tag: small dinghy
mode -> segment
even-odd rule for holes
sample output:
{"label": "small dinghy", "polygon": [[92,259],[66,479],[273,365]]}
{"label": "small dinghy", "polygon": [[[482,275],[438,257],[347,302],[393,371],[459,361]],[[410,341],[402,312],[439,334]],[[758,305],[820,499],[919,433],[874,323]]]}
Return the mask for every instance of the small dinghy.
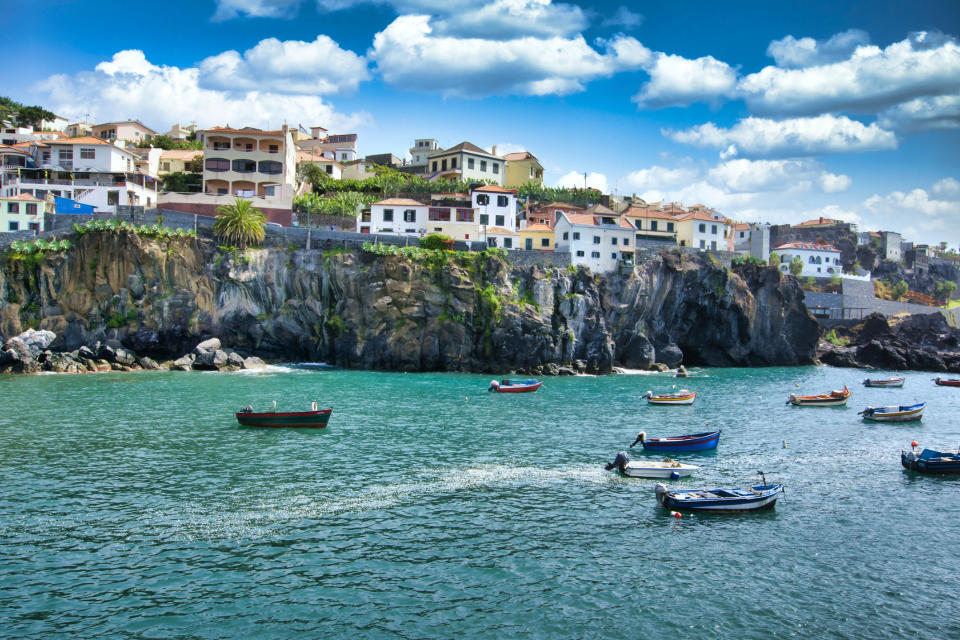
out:
{"label": "small dinghy", "polygon": [[868,378],[863,381],[864,386],[868,387],[885,388],[896,388],[903,387],[905,381],[905,377],[892,377],[885,379],[872,379]]}
{"label": "small dinghy", "polygon": [[541,387],[542,382],[534,379],[525,379],[521,380],[515,379],[504,379],[499,382],[495,380],[491,381],[487,391],[494,391],[500,393],[513,393],[534,392]]}
{"label": "small dinghy", "polygon": [[862,415],[864,419],[877,422],[901,422],[914,421],[922,419],[922,414],[925,407],[925,403],[917,403],[917,404],[905,406],[869,407],[858,413],[858,415]]}
{"label": "small dinghy", "polygon": [[661,461],[631,460],[626,451],[620,451],[614,461],[604,466],[609,471],[616,469],[622,474],[629,477],[665,479],[675,479],[688,476],[698,470],[699,466],[680,463],[667,457]]}
{"label": "small dinghy", "polygon": [[717,448],[721,430],[700,433],[662,438],[648,438],[645,432],[640,432],[631,447],[635,447],[637,443],[642,444],[644,450],[654,452],[685,452],[711,450]]}
{"label": "small dinghy", "polygon": [[795,394],[790,394],[787,400],[787,404],[792,404],[796,406],[826,407],[831,406],[841,406],[846,404],[851,394],[845,385],[843,390],[834,390],[828,393],[810,396],[799,396]]}
{"label": "small dinghy", "polygon": [[703,490],[670,490],[662,484],[656,484],[655,489],[658,503],[666,508],[723,513],[734,513],[772,508],[784,489],[782,484],[768,485],[764,475],[760,472],[764,484],[746,488],[738,488]]}
{"label": "small dinghy", "polygon": [[250,405],[234,415],[241,426],[254,427],[285,428],[325,428],[328,423],[333,409],[317,410],[317,403],[313,401],[311,410],[302,412],[276,412],[276,401],[271,412],[254,412]]}
{"label": "small dinghy", "polygon": [[939,377],[934,379],[936,386],[941,386],[960,387],[960,379],[943,379]]}
{"label": "small dinghy", "polygon": [[674,393],[668,394],[654,395],[651,391],[647,391],[644,397],[648,400],[648,404],[653,405],[657,405],[668,406],[673,405],[677,406],[688,405],[692,405],[698,393],[684,389],[682,389]]}
{"label": "small dinghy", "polygon": [[918,455],[916,451],[917,441],[911,443],[913,447],[911,451],[901,451],[901,463],[906,469],[922,473],[935,474],[960,474],[960,449],[956,452],[945,452],[924,448]]}

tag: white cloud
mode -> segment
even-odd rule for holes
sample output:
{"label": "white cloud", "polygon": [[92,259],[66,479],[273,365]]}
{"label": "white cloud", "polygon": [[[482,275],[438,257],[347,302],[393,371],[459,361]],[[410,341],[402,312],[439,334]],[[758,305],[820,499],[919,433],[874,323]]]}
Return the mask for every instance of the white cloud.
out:
{"label": "white cloud", "polygon": [[497,94],[546,95],[551,94],[562,95],[582,90],[584,82],[611,75],[616,70],[636,67],[637,57],[643,48],[632,38],[622,36],[605,43],[606,53],[600,53],[588,45],[582,36],[567,38],[555,37],[545,38],[525,37],[502,41],[477,38],[460,38],[434,35],[431,17],[422,15],[405,15],[398,18],[376,35],[368,55],[385,81],[402,89],[439,92],[446,96],[476,97]]}
{"label": "white cloud", "polygon": [[956,201],[932,199],[926,190],[917,188],[908,192],[894,191],[885,196],[875,195],[867,199],[864,204],[867,209],[875,213],[886,213],[901,216],[909,216],[916,213],[929,217],[936,217],[944,224],[954,225],[960,221],[960,202]]}
{"label": "white cloud", "polygon": [[217,8],[212,18],[213,21],[222,21],[234,19],[243,16],[254,18],[290,18],[294,16],[302,0],[216,0]]}
{"label": "white cloud", "polygon": [[842,110],[868,113],[918,97],[955,94],[960,90],[960,47],[955,40],[935,34],[919,33],[882,49],[875,46],[858,46],[847,60],[798,69],[788,69],[770,66],[743,78],[737,86],[752,112],[758,114],[810,114]]}
{"label": "white cloud", "polygon": [[505,39],[527,35],[544,37],[568,35],[582,30],[588,26],[587,18],[580,6],[563,4],[552,4],[550,0],[495,0],[489,4],[465,10],[451,11],[446,5],[440,10],[442,17],[435,22],[434,31],[439,35],[500,39]]}
{"label": "white cloud", "polygon": [[878,123],[881,127],[912,132],[917,131],[952,129],[960,128],[960,94],[921,98],[917,98],[894,106],[881,112]]}
{"label": "white cloud", "polygon": [[[898,231],[914,242],[935,244],[945,240],[952,246],[960,246],[960,203],[955,192],[952,199],[941,199],[933,198],[928,191],[922,188],[916,188],[909,191],[894,191],[884,195],[873,195],[865,201],[861,207],[864,226],[868,228]],[[952,186],[941,181],[933,186],[932,191],[940,190],[942,196],[946,196],[942,189],[946,186],[948,190]]]}
{"label": "white cloud", "polygon": [[781,121],[752,117],[742,120],[731,128],[725,129],[709,123],[681,131],[663,130],[664,135],[677,142],[702,147],[712,147],[726,150],[726,157],[737,155],[751,157],[791,157],[895,149],[898,141],[893,133],[882,129],[874,123],[868,126],[843,116],[823,115],[817,117],[788,119]]}
{"label": "white cloud", "polygon": [[[509,153],[513,153],[522,152],[527,150],[525,146],[506,142],[495,144],[496,150],[496,155],[503,156]],[[492,147],[487,151],[493,152]]]}
{"label": "white cloud", "polygon": [[236,92],[264,90],[280,93],[323,94],[354,91],[360,82],[369,78],[366,60],[352,51],[342,49],[326,35],[319,35],[311,42],[291,40],[283,41],[273,38],[261,40],[257,45],[241,54],[232,50],[207,58],[200,63],[200,87]]}
{"label": "white cloud", "polygon": [[584,186],[597,189],[604,193],[609,193],[608,181],[605,175],[598,173],[588,173],[585,179],[583,172],[582,174],[575,171],[571,171],[558,179],[555,185],[556,187],[577,188],[584,188]]}
{"label": "white cloud", "polygon": [[777,160],[758,160],[736,159],[719,164],[708,172],[708,180],[713,184],[733,192],[802,191],[808,191],[815,185],[825,192],[834,192],[846,190],[851,182],[849,176],[833,174],[825,170],[821,164],[811,159]]}
{"label": "white cloud", "polygon": [[601,22],[601,26],[606,27],[615,27],[619,26],[629,30],[639,27],[643,21],[643,16],[630,10],[625,6],[621,6]]}
{"label": "white cloud", "polygon": [[947,177],[935,183],[932,188],[933,193],[940,196],[960,196],[960,182],[953,178]]}
{"label": "white cloud", "polygon": [[53,75],[35,87],[45,95],[43,103],[59,114],[90,114],[99,122],[137,117],[156,130],[164,131],[171,123],[196,121],[202,127],[217,125],[279,127],[282,123],[319,122],[333,129],[350,130],[370,119],[366,114],[342,115],[316,95],[281,95],[269,92],[251,91],[234,94],[200,87],[198,69],[151,64],[140,50],[125,50],[115,54],[111,60],[100,63],[93,72]]}
{"label": "white cloud", "polygon": [[649,168],[634,171],[628,174],[619,182],[623,184],[625,190],[639,192],[654,189],[661,189],[691,182],[697,178],[699,172],[695,169],[686,167],[670,168],[659,166],[653,166]]}
{"label": "white cloud", "polygon": [[808,37],[797,39],[790,35],[780,40],[772,41],[768,47],[767,54],[775,59],[777,66],[783,68],[801,68],[835,62],[848,59],[858,47],[870,44],[869,36],[866,32],[855,29],[850,30],[839,33],[824,41],[818,41]]}
{"label": "white cloud", "polygon": [[651,78],[632,99],[641,107],[656,108],[671,106],[685,106],[695,102],[704,102],[717,103],[720,99],[732,96],[737,82],[737,71],[726,63],[707,56],[691,60],[680,56],[656,53],[651,64],[644,66]]}

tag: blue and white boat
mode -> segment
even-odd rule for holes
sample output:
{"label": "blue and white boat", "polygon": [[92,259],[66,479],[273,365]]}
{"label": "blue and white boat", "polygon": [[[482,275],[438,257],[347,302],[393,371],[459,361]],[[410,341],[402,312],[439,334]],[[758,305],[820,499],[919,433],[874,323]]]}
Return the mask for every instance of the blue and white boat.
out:
{"label": "blue and white boat", "polygon": [[937,474],[960,474],[960,449],[957,453],[945,452],[924,448],[918,455],[915,450],[908,451],[901,451],[901,463],[906,469],[922,473]]}
{"label": "blue and white boat", "polygon": [[644,450],[654,452],[690,452],[717,449],[721,430],[685,435],[660,438],[648,438],[645,432],[640,432],[631,447],[638,443],[642,444]]}
{"label": "blue and white boat", "polygon": [[879,422],[903,422],[921,420],[923,411],[925,407],[925,403],[919,403],[911,405],[905,405],[881,407],[868,407],[857,414],[862,415],[864,419]]}
{"label": "blue and white boat", "polygon": [[625,451],[620,451],[614,461],[606,465],[605,469],[609,471],[616,469],[624,476],[641,478],[674,479],[689,476],[701,467],[687,464],[665,457],[662,461],[644,460],[631,460],[629,456]]}
{"label": "blue and white boat", "polygon": [[655,487],[658,504],[671,509],[731,513],[772,508],[784,489],[782,484],[768,485],[764,477],[763,484],[745,488],[738,488],[702,490],[693,489],[685,490],[670,490],[659,482]]}

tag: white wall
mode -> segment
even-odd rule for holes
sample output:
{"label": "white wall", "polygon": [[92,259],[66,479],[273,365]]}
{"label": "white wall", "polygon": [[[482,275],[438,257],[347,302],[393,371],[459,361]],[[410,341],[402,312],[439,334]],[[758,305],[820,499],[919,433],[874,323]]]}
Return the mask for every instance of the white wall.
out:
{"label": "white wall", "polygon": [[[472,205],[474,209],[474,219],[482,226],[480,215],[484,214],[488,216],[487,226],[503,227],[512,231],[517,231],[516,212],[516,195],[479,191],[474,191],[471,195]],[[487,196],[488,204],[480,204],[480,196]],[[506,205],[499,205],[499,198],[506,198]],[[497,216],[502,216],[502,223],[497,223]]]}
{"label": "white wall", "polygon": [[[556,251],[570,252],[571,264],[587,266],[596,272],[604,272],[613,270],[618,266],[621,252],[634,252],[634,230],[612,227],[580,225],[571,225],[564,215],[560,217],[555,230]],[[599,242],[594,241],[599,237]]]}

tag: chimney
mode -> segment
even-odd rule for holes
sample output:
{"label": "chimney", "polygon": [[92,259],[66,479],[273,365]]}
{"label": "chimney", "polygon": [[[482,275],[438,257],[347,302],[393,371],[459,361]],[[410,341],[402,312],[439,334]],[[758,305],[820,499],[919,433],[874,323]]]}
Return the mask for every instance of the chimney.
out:
{"label": "chimney", "polygon": [[496,156],[497,154],[497,146],[493,144],[491,152],[492,154],[492,155]]}

